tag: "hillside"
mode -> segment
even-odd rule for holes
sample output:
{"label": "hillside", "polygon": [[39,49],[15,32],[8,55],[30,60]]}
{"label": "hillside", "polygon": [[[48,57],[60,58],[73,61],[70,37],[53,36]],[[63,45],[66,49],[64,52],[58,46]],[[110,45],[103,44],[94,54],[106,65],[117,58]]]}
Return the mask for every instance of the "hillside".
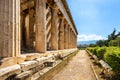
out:
{"label": "hillside", "polygon": [[91,40],[89,41],[78,41],[78,45],[83,44],[87,44],[87,45],[91,44],[95,44],[97,40]]}

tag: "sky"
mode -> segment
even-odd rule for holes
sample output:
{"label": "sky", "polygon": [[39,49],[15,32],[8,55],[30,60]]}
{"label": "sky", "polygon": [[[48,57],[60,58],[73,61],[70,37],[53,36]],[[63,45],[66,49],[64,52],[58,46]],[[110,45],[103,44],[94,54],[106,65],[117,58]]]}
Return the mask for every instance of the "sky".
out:
{"label": "sky", "polygon": [[70,9],[70,11],[72,15],[74,22],[78,31],[78,41],[85,41],[94,40],[107,39],[107,36],[113,32],[114,28],[118,31],[120,31],[120,0],[67,0],[68,5]]}

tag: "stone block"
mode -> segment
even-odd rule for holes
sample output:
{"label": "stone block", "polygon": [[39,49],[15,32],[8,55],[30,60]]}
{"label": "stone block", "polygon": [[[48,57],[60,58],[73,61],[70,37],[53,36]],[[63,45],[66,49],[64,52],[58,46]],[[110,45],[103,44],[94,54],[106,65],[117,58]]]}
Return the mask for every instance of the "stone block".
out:
{"label": "stone block", "polygon": [[44,63],[45,61],[45,57],[42,57],[35,60],[39,62],[38,63],[39,65]]}
{"label": "stone block", "polygon": [[4,58],[1,60],[0,61],[0,68],[2,68],[10,66],[17,64],[17,58],[15,57],[7,57],[9,58]]}
{"label": "stone block", "polygon": [[33,60],[34,61],[27,61],[23,63],[20,64],[21,67],[23,71],[26,71],[30,69],[39,65],[37,61]]}
{"label": "stone block", "polygon": [[30,71],[26,71],[19,74],[15,77],[15,80],[24,80],[32,75],[32,70],[28,70]]}
{"label": "stone block", "polygon": [[26,58],[27,61],[35,59],[40,58],[40,54],[38,53],[34,53],[30,54],[25,54]]}
{"label": "stone block", "polygon": [[24,62],[26,58],[26,56],[24,55],[19,56],[21,57],[17,57],[17,63],[19,64]]}
{"label": "stone block", "polygon": [[55,59],[53,55],[48,55],[50,56],[45,57],[45,62],[49,62]]}
{"label": "stone block", "polygon": [[4,80],[10,76],[15,75],[21,73],[21,69],[20,65],[14,65],[12,66],[11,66],[3,68],[0,69],[0,80]]}
{"label": "stone block", "polygon": [[[31,69],[27,71],[25,71],[19,74],[15,77],[15,80],[32,80],[30,79],[35,80],[40,77],[40,74],[37,74],[38,72],[44,68],[44,64],[40,65]],[[33,77],[33,75],[34,75],[34,76]]]}

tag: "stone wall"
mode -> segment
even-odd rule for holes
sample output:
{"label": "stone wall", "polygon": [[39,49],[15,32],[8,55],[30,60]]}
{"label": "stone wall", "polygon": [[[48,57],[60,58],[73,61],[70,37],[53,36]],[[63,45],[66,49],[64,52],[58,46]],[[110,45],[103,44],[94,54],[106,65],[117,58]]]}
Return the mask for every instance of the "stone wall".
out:
{"label": "stone wall", "polygon": [[52,68],[55,68],[53,67],[61,62],[61,60],[62,60],[68,57],[68,55],[69,55],[74,52],[78,50],[76,49],[70,49],[66,50],[62,50],[55,52],[56,51],[49,52],[49,56],[48,54],[41,56],[43,57],[38,57],[32,60],[23,62],[19,64],[13,65],[8,67],[4,67],[0,69],[0,80],[36,80],[41,77],[41,76],[47,72]]}

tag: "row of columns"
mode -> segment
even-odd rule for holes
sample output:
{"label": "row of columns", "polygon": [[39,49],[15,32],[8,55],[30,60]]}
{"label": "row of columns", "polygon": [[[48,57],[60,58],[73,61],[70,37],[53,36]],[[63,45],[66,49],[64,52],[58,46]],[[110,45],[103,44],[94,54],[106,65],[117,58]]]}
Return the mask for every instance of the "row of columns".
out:
{"label": "row of columns", "polygon": [[[51,41],[51,49],[54,50],[61,50],[65,49],[76,48],[77,46],[77,45],[75,40],[77,40],[72,38],[78,38],[74,36],[76,35],[74,33],[70,27],[70,26],[64,18],[63,16],[62,19],[60,15],[60,17],[57,15],[57,10],[53,9],[52,12],[53,16],[52,14],[52,27],[51,32],[52,30]],[[60,18],[61,21],[59,22],[61,23],[57,23],[57,20]],[[57,29],[58,27],[59,24],[59,29]],[[74,34],[73,36],[70,35]],[[59,32],[59,34],[56,33]],[[59,41],[58,39],[59,37]]]}
{"label": "row of columns", "polygon": [[[20,30],[20,0],[0,0],[0,57],[11,57],[20,56],[20,45],[21,39],[20,39],[21,34]],[[77,37],[76,36],[70,27],[70,26],[67,22],[64,17],[60,18],[59,18],[57,10],[54,8],[52,8],[51,28],[51,40],[50,38],[51,44],[51,49],[54,50],[60,50],[72,48],[76,48],[77,46],[76,41]],[[46,7],[46,0],[35,0],[35,34],[35,51],[38,52],[45,52],[47,49],[46,38],[46,13],[45,15]],[[31,15],[33,15],[32,13]],[[59,20],[61,21],[58,21]]]}

